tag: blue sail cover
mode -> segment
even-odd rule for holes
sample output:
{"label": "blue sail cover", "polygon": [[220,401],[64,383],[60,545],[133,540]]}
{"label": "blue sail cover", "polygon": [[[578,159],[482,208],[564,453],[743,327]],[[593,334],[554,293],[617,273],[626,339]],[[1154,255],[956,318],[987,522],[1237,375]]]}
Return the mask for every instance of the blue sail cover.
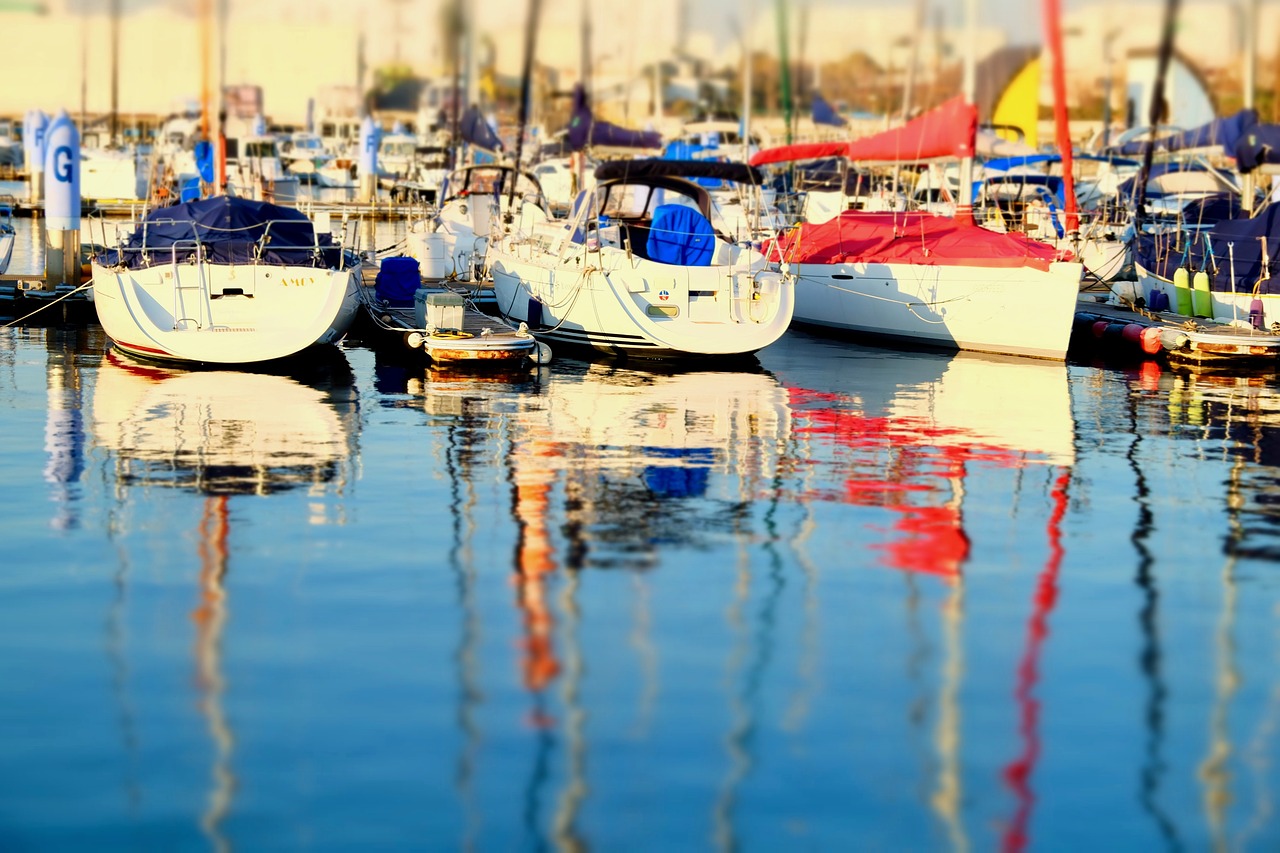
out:
{"label": "blue sail cover", "polygon": [[815,124],[842,127],[847,126],[847,120],[838,114],[832,106],[818,92],[814,92],[812,103],[812,119]]}
{"label": "blue sail cover", "polygon": [[[1148,175],[1148,184],[1146,196],[1148,200],[1158,199],[1178,193],[1163,191],[1151,185],[1151,181],[1170,173],[1195,171],[1200,172],[1208,171],[1202,164],[1177,161],[1169,161],[1153,164]],[[1117,192],[1121,198],[1131,200],[1135,197],[1138,186],[1138,176],[1134,175],[1119,184]]]}
{"label": "blue sail cover", "polygon": [[590,146],[601,147],[662,149],[662,137],[658,132],[632,130],[607,122],[594,119],[582,87],[579,83],[574,89],[574,105],[568,128],[567,140],[569,151],[580,151]]}
{"label": "blue sail cover", "polygon": [[460,120],[460,134],[465,142],[490,152],[498,152],[503,150],[503,145],[501,140],[485,118],[477,106],[472,105],[466,111]]}
{"label": "blue sail cover", "polygon": [[1178,232],[1138,235],[1134,254],[1143,267],[1166,279],[1172,279],[1177,268],[1184,265],[1195,271],[1204,270],[1209,274],[1211,291],[1230,292],[1274,294],[1280,293],[1280,205],[1272,204],[1253,219],[1242,218],[1219,221],[1211,230],[1197,235]]}
{"label": "blue sail cover", "polygon": [[341,249],[328,234],[316,234],[310,218],[296,209],[235,197],[218,196],[152,210],[120,249],[106,251],[98,257],[103,266],[125,265],[132,269],[144,268],[155,263],[186,262],[194,257],[197,239],[203,247],[205,260],[217,264],[251,263],[256,259],[262,263],[337,268],[342,264]]}
{"label": "blue sail cover", "polygon": [[1141,155],[1149,143],[1153,150],[1159,153],[1171,153],[1179,151],[1220,146],[1227,157],[1236,157],[1236,144],[1259,120],[1254,109],[1244,109],[1229,117],[1216,119],[1202,126],[1151,141],[1147,140],[1133,141],[1117,148],[1107,149],[1113,152],[1125,155]]}
{"label": "blue sail cover", "polygon": [[1238,169],[1247,174],[1263,164],[1280,164],[1280,125],[1268,124],[1252,126],[1236,143],[1234,154]]}

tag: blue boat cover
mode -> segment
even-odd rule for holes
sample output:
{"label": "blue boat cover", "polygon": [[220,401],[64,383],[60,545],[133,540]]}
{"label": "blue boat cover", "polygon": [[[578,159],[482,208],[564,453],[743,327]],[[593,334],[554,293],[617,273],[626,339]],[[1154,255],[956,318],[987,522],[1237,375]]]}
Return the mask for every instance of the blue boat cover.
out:
{"label": "blue boat cover", "polygon": [[604,121],[596,120],[592,114],[581,84],[576,84],[574,90],[574,105],[569,124],[567,138],[569,151],[580,151],[590,146],[662,149],[662,136],[658,132],[632,130]]}
{"label": "blue boat cover", "polygon": [[842,127],[847,126],[848,122],[823,98],[821,94],[815,91],[812,100],[812,120],[815,124]]}
{"label": "blue boat cover", "polygon": [[1254,109],[1244,109],[1231,116],[1216,119],[1198,127],[1152,141],[1148,140],[1136,140],[1108,150],[1125,155],[1140,155],[1149,144],[1154,152],[1170,153],[1185,150],[1220,146],[1226,156],[1236,157],[1236,144],[1259,120]]}
{"label": "blue boat cover", "polygon": [[464,141],[477,147],[490,152],[503,151],[503,145],[501,140],[482,114],[477,106],[471,105],[460,119],[460,133]]}
{"label": "blue boat cover", "polygon": [[1234,154],[1238,169],[1247,174],[1263,164],[1280,164],[1280,125],[1254,125],[1236,142]]}
{"label": "blue boat cover", "polygon": [[1274,294],[1280,293],[1280,204],[1272,204],[1253,218],[1239,218],[1220,221],[1210,230],[1195,234],[1180,232],[1138,235],[1134,254],[1143,267],[1166,279],[1172,279],[1177,267],[1186,266],[1195,271],[1204,270],[1209,274],[1211,291]]}
{"label": "blue boat cover", "polygon": [[122,262],[130,268],[139,269],[157,263],[184,262],[194,257],[196,240],[203,246],[205,259],[216,264],[260,263],[338,268],[342,265],[341,249],[327,232],[317,235],[310,219],[296,209],[236,197],[217,196],[152,210],[121,248],[99,254],[99,262],[106,266],[117,266]]}
{"label": "blue boat cover", "polygon": [[646,247],[646,253],[650,259],[657,262],[685,266],[709,266],[715,246],[715,233],[711,224],[701,212],[688,206],[670,204],[657,207],[654,212]]}
{"label": "blue boat cover", "polygon": [[383,258],[375,280],[375,292],[379,299],[393,306],[410,306],[414,304],[415,295],[421,284],[420,267],[418,260],[412,257],[399,256]]}
{"label": "blue boat cover", "polygon": [[[1177,172],[1202,171],[1209,171],[1201,164],[1177,161],[1168,161],[1153,164],[1148,174],[1148,186],[1146,196],[1147,200],[1164,198],[1168,193],[1151,187],[1150,182],[1164,175]],[[1134,200],[1138,187],[1138,175],[1133,175],[1118,185],[1117,192],[1120,198]]]}

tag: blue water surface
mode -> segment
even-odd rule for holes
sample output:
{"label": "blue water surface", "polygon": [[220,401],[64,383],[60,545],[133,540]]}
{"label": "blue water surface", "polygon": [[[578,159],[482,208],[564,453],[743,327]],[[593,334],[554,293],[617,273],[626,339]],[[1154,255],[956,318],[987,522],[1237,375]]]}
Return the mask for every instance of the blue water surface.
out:
{"label": "blue water surface", "polygon": [[278,372],[190,371],[142,365],[112,351],[97,327],[0,329],[0,488],[5,552],[0,591],[0,847],[7,849],[367,849],[377,847],[515,849],[1276,849],[1280,696],[1279,396],[1272,380],[879,350],[792,332],[744,369],[664,371],[559,358],[548,368],[501,375],[451,374],[357,342]]}

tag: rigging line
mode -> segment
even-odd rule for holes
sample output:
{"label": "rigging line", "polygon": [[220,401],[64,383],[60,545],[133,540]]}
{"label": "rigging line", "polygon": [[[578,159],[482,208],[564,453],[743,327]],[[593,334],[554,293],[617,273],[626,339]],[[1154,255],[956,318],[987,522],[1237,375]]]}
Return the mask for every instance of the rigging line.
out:
{"label": "rigging line", "polygon": [[92,280],[50,301],[24,316],[0,325],[0,328],[9,328],[17,325],[46,309],[84,290],[92,288]]}

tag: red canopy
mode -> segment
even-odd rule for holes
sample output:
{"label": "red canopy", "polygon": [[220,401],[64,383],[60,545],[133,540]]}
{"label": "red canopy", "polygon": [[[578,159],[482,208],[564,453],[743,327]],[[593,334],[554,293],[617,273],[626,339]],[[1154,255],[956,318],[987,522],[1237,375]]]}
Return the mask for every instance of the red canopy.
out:
{"label": "red canopy", "polygon": [[765,246],[765,252],[771,261],[801,264],[873,263],[903,263],[934,266],[970,266],[992,268],[1030,267],[1047,271],[1051,262],[1068,259],[1071,255],[1017,233],[1002,234],[974,225],[963,224],[954,219],[925,213],[868,213],[860,211],[845,211],[830,221],[816,225],[803,223]]}

